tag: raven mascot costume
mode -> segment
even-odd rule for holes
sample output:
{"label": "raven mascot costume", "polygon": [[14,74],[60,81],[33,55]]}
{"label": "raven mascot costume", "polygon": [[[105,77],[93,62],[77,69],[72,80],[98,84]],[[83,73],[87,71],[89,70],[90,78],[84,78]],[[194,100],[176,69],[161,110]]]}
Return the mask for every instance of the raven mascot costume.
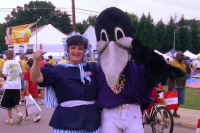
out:
{"label": "raven mascot costume", "polygon": [[97,41],[97,49],[100,54],[100,62],[97,66],[97,72],[98,84],[100,89],[97,102],[99,106],[103,107],[101,132],[104,133],[122,133],[120,132],[128,133],[132,132],[136,133],[140,133],[144,132],[142,121],[142,110],[144,110],[149,106],[150,102],[150,96],[152,88],[160,83],[165,86],[168,76],[172,79],[179,77],[184,75],[184,72],[177,68],[168,65],[161,55],[159,55],[149,48],[142,45],[137,39],[133,37],[133,29],[131,21],[129,17],[124,12],[117,8],[112,7],[106,9],[100,13],[96,20],[95,29]]}

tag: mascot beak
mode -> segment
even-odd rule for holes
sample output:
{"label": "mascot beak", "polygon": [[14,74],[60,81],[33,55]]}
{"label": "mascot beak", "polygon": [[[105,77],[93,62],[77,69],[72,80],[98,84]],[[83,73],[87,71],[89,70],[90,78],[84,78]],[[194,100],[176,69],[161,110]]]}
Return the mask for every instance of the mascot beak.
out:
{"label": "mascot beak", "polygon": [[111,41],[101,55],[101,63],[102,69],[105,74],[106,80],[109,87],[112,88],[116,85],[118,79],[121,73],[124,69],[127,64],[129,58],[129,54],[127,50],[128,49],[123,49],[119,46],[113,41]]}

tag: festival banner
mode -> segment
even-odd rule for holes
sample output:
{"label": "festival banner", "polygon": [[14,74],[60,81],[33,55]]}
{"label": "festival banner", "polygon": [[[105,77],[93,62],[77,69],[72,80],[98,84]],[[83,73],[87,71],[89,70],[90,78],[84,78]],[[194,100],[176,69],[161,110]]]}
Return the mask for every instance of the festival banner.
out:
{"label": "festival banner", "polygon": [[5,44],[10,45],[21,44],[25,44],[29,43],[29,38],[31,34],[31,32],[30,28],[36,24],[37,23],[33,23],[29,24],[23,25],[12,27],[8,27],[6,30]]}

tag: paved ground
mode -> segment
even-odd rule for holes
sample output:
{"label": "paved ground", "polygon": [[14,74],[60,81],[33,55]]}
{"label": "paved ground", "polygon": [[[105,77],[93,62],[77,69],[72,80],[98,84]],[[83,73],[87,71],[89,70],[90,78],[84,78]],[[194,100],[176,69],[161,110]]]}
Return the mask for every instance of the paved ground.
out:
{"label": "paved ground", "polygon": [[[51,133],[52,128],[49,126],[48,125],[50,119],[54,110],[52,109],[48,109],[43,105],[41,105],[42,111],[40,115],[41,115],[42,120],[38,123],[34,123],[33,120],[34,116],[30,116],[29,119],[29,121],[24,121],[20,124],[16,125],[18,124],[10,125],[4,124],[4,122],[7,118],[7,114],[6,110],[2,109],[0,109],[0,133]],[[178,111],[181,116],[181,118],[174,118],[175,125],[176,125],[174,129],[174,133],[180,133],[178,132],[185,133],[191,133],[195,132],[198,119],[200,119],[200,110],[194,110],[182,108],[180,108],[179,111]],[[151,129],[149,125],[145,126],[145,133],[151,133]],[[13,116],[14,122],[16,119],[16,112],[17,111],[13,110]],[[23,114],[25,111],[25,106],[21,106],[21,110]]]}
{"label": "paved ground", "polygon": [[[51,133],[52,129],[48,124],[52,115],[52,114],[54,110],[50,109],[48,109],[43,105],[40,106],[42,110],[41,114],[40,114],[42,119],[41,120],[39,123],[35,123],[33,122],[34,116],[30,116],[29,119],[29,121],[23,121],[22,123],[18,124],[10,125],[4,124],[4,122],[7,118],[7,111],[3,109],[0,108],[0,133]],[[13,118],[15,122],[16,120],[16,112],[17,111],[13,110]],[[21,110],[24,115],[25,110],[25,106],[21,106]]]}
{"label": "paved ground", "polygon": [[182,117],[178,118],[174,118],[174,121],[175,125],[176,125],[189,128],[196,129],[198,121],[199,118],[200,120],[200,110],[196,110],[183,108],[179,108],[178,110],[178,114]]}

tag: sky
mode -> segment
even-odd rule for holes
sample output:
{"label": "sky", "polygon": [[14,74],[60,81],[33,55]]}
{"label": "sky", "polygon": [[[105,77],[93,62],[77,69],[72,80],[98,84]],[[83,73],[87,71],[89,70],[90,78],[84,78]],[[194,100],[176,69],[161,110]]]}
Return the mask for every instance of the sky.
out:
{"label": "sky", "polygon": [[[102,11],[107,8],[111,7],[115,7],[119,8],[124,11],[135,14],[136,15],[140,18],[144,12],[147,17],[149,13],[150,13],[153,20],[155,24],[162,19],[165,24],[169,23],[170,17],[173,17],[176,21],[176,22],[180,20],[180,19],[183,14],[185,19],[193,19],[200,20],[200,1],[198,0],[189,0],[191,1],[185,0],[74,0],[75,2],[76,22],[82,22],[82,20],[86,20],[89,16],[97,15]],[[24,7],[24,4],[28,4],[31,0],[1,0],[0,5],[0,23],[6,22],[5,19],[6,16],[11,13],[12,9],[17,7],[18,6]],[[52,3],[57,9],[68,12],[68,14],[72,14],[72,0],[46,0],[48,3],[48,1]],[[38,0],[41,1],[45,1],[43,0]],[[31,1],[35,1],[37,0],[33,0]]]}

